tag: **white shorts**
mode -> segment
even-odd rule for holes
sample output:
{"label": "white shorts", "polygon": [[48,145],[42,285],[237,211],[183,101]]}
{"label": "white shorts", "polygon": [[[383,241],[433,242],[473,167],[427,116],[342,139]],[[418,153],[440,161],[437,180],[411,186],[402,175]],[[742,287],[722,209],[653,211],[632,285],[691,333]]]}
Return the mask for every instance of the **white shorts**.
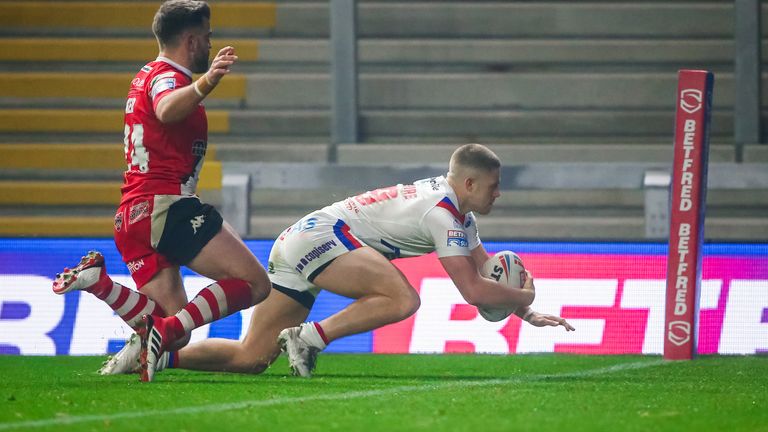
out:
{"label": "white shorts", "polygon": [[348,225],[342,220],[321,211],[316,211],[306,216],[290,227],[283,231],[274,244],[270,253],[268,267],[268,275],[271,282],[284,292],[281,288],[303,293],[308,293],[314,298],[321,289],[312,283],[314,278],[337,257],[365,245],[351,233]]}

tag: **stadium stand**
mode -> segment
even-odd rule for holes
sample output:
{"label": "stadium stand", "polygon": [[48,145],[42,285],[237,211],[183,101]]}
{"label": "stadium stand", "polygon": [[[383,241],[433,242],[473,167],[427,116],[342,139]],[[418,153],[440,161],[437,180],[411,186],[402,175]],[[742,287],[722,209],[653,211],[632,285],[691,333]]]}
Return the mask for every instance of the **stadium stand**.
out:
{"label": "stadium stand", "polygon": [[[456,144],[475,141],[492,145],[507,163],[670,163],[674,110],[675,72],[682,68],[707,68],[716,74],[710,162],[733,163],[733,21],[731,1],[499,2],[420,1],[414,2],[361,0],[359,4],[360,115],[361,144],[339,146],[338,158],[341,165],[443,163]],[[56,203],[62,181],[103,185],[119,181],[119,167],[108,163],[96,148],[113,148],[120,162],[122,106],[130,75],[156,52],[149,28],[156,1],[0,1],[0,35],[4,47],[0,54],[0,195],[0,235],[83,235],[67,222],[88,215],[108,220],[112,201]],[[206,103],[218,164],[206,163],[219,173],[232,163],[293,162],[322,163],[326,160],[330,118],[328,16],[327,1],[213,2],[214,46],[236,45],[242,63]],[[636,190],[597,188],[591,190],[537,189],[505,191],[493,216],[485,219],[484,238],[565,238],[634,239],[643,237],[643,193],[640,180]],[[768,239],[768,192],[758,186],[709,191],[708,239]],[[251,236],[269,238],[308,210],[357,191],[354,178],[336,187],[298,189],[254,188]],[[744,148],[745,163],[768,163],[768,146],[756,145]],[[60,219],[61,229],[35,229],[30,217]],[[34,207],[20,198],[31,195],[41,197]],[[5,156],[22,148],[29,152],[12,160]],[[107,234],[111,225],[100,222],[101,230],[90,234]],[[54,155],[42,162],[36,156],[49,152]],[[97,187],[84,195],[102,196]]]}

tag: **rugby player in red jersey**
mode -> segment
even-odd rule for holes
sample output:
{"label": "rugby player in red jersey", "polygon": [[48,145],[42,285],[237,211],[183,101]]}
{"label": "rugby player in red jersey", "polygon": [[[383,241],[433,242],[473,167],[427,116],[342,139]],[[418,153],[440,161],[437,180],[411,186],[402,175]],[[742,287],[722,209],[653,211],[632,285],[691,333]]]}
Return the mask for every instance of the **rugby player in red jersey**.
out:
{"label": "rugby player in red jersey", "polygon": [[[152,381],[157,360],[167,350],[180,348],[188,342],[191,330],[260,302],[269,295],[271,285],[265,270],[233,229],[211,205],[202,203],[196,195],[196,187],[207,149],[207,118],[202,102],[224,77],[238,58],[232,46],[221,48],[208,68],[210,46],[210,9],[206,1],[172,0],[163,3],[155,15],[152,28],[159,45],[159,57],[141,68],[131,83],[125,106],[124,148],[127,165],[120,204],[114,219],[115,243],[139,290],[134,291],[112,281],[106,272],[103,256],[98,252],[89,252],[74,269],[66,269],[56,277],[53,286],[54,293],[61,294],[74,290],[89,291],[104,301],[141,335],[142,381]],[[189,303],[183,286],[180,270],[182,265],[217,282],[205,288]],[[194,81],[193,73],[204,74]]]}

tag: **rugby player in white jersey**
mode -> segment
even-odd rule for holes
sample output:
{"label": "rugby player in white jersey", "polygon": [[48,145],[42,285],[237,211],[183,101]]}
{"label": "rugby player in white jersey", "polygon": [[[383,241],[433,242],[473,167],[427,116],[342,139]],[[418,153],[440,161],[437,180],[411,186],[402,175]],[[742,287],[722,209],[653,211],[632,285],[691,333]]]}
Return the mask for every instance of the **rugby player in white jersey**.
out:
{"label": "rugby player in white jersey", "polygon": [[[488,214],[499,195],[500,160],[490,149],[478,144],[466,144],[452,154],[448,176],[420,180],[411,185],[397,185],[351,197],[309,214],[284,231],[274,243],[269,259],[268,272],[273,289],[266,300],[255,306],[248,332],[242,341],[210,338],[164,355],[157,368],[174,367],[199,370],[259,373],[266,369],[283,350],[287,352],[293,373],[305,377],[311,376],[318,353],[334,340],[400,321],[412,315],[420,306],[419,296],[403,274],[391,263],[389,259],[419,256],[435,251],[442,265],[466,301],[471,305],[502,308],[517,308],[515,314],[536,326],[563,326],[568,332],[575,329],[561,317],[540,314],[528,308],[535,296],[533,277],[529,277],[522,289],[510,288],[480,275],[479,270],[489,257],[479,238],[474,213]],[[320,289],[357,300],[344,309],[320,322],[304,323]],[[113,372],[127,372],[137,361],[117,356],[112,360],[122,364],[113,368]]]}

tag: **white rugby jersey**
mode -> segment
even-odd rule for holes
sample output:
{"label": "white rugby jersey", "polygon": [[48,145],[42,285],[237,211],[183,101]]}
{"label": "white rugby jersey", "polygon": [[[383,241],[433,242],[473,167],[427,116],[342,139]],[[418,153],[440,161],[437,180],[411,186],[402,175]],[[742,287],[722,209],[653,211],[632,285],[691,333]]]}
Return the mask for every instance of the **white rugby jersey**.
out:
{"label": "white rugby jersey", "polygon": [[473,249],[480,245],[476,221],[472,213],[461,214],[458,209],[458,198],[444,176],[415,181],[413,185],[398,185],[367,192],[335,203],[320,210],[345,221],[353,234],[367,245],[381,252],[389,258],[421,256],[436,250],[438,257],[455,256],[468,256]]}

